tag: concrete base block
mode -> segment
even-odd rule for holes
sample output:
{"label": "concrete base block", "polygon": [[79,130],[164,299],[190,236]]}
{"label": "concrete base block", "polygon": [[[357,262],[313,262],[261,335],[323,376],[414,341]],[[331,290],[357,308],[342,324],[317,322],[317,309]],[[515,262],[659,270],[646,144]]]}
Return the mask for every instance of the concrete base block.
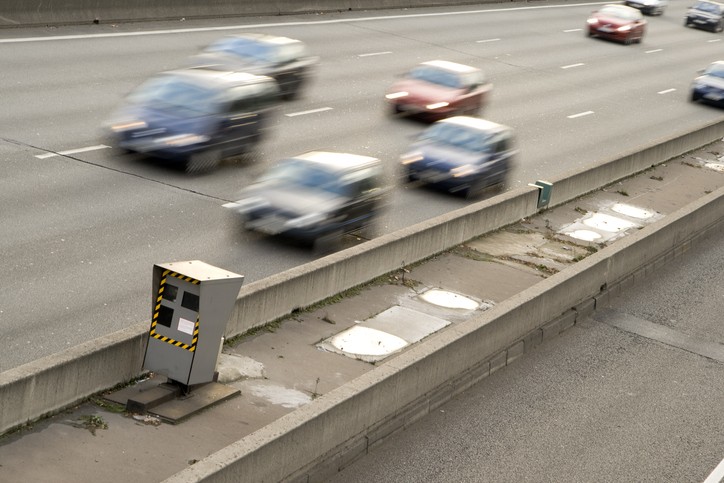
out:
{"label": "concrete base block", "polygon": [[506,365],[511,364],[515,360],[523,355],[525,351],[525,344],[522,339],[511,346],[507,350],[507,358]]}
{"label": "concrete base block", "polygon": [[584,317],[590,316],[595,311],[596,307],[596,300],[593,298],[584,301],[574,307],[576,314],[576,323]]}
{"label": "concrete base block", "polygon": [[505,367],[507,359],[507,352],[508,351],[504,350],[491,358],[490,363],[490,374],[492,374],[496,371],[504,367]]}

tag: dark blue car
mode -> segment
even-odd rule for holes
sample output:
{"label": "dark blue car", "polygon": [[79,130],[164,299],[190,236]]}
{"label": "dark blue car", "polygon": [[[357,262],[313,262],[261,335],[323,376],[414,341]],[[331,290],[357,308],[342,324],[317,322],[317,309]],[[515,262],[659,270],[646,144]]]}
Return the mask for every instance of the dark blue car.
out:
{"label": "dark blue car", "polygon": [[475,198],[481,195],[486,188],[496,185],[504,185],[515,152],[513,130],[509,127],[486,120],[463,116],[457,116],[435,122],[426,129],[401,158],[404,174],[408,181],[419,181],[450,192],[463,194],[466,198]]}
{"label": "dark blue car", "polygon": [[722,32],[724,29],[724,4],[712,1],[699,1],[688,10],[685,16],[684,25],[696,27],[702,29],[710,30],[714,32]]}
{"label": "dark blue car", "polygon": [[272,107],[279,101],[279,90],[274,78],[243,73],[217,71],[202,69],[183,69],[167,72],[154,76],[129,94],[124,105],[114,113],[107,126],[120,148],[128,152],[143,153],[183,164],[188,172],[198,172],[212,169],[224,158],[245,153],[259,142]]}
{"label": "dark blue car", "polygon": [[703,71],[700,76],[695,78],[692,84],[691,91],[691,99],[693,102],[700,101],[724,107],[724,61],[718,61],[713,63]]}

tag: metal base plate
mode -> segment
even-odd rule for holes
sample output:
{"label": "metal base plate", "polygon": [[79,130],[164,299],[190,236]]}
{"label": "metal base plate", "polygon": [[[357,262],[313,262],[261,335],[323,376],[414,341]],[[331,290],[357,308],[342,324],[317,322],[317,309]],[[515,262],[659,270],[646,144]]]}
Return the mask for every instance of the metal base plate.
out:
{"label": "metal base plate", "polygon": [[154,415],[169,423],[177,424],[195,413],[236,396],[242,392],[238,389],[215,382],[192,387],[190,392],[183,394],[179,387],[169,383],[162,377],[156,377],[135,385],[124,388],[103,398],[115,403],[125,405],[128,411]]}

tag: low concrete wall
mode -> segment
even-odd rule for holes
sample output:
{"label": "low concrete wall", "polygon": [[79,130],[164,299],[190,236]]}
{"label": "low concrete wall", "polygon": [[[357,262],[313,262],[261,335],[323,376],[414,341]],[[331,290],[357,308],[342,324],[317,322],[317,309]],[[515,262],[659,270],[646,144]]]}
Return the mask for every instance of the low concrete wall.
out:
{"label": "low concrete wall", "polygon": [[140,365],[143,360],[148,334],[148,324],[140,324],[107,336],[101,337],[69,349],[4,372],[0,373],[0,435],[9,429],[70,406],[91,395],[132,379],[140,374]]}
{"label": "low concrete wall", "polygon": [[320,481],[364,453],[376,442],[443,403],[452,396],[496,368],[504,366],[523,351],[527,342],[542,338],[552,319],[557,330],[576,321],[576,306],[593,310],[596,297],[609,288],[626,283],[626,278],[642,273],[707,231],[724,223],[724,187],[716,192],[556,274],[476,317],[418,344],[403,354],[287,415],[171,477],[165,482]]}
{"label": "low concrete wall", "polygon": [[[480,235],[533,215],[537,212],[537,188],[524,187],[437,217],[357,246],[242,287],[226,331],[227,338],[290,314],[295,309],[308,306],[409,264],[419,261]],[[127,329],[0,374],[0,433],[58,411],[102,390],[140,376],[148,327],[146,322]],[[611,183],[653,165],[667,161],[671,152],[676,155],[712,142],[724,135],[724,120],[708,125],[687,136],[676,136],[644,151],[601,163],[595,167],[547,180],[554,183],[552,203],[559,204]]]}
{"label": "low concrete wall", "polygon": [[500,3],[504,0],[480,0],[476,1],[464,0],[206,0],[202,1],[186,0],[49,0],[33,2],[29,0],[0,0],[0,28],[72,24],[88,24],[97,21],[107,23],[137,21],[206,18],[245,16],[280,15],[358,10],[373,10],[395,8],[411,8],[473,4]]}

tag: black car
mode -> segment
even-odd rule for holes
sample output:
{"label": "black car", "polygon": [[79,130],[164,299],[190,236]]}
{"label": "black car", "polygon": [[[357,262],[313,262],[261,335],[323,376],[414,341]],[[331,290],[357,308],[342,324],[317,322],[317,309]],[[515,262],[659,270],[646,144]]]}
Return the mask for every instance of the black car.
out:
{"label": "black car", "polygon": [[513,130],[506,126],[482,119],[463,116],[457,116],[435,122],[426,129],[401,158],[404,175],[408,181],[420,181],[453,193],[460,193],[469,198],[479,197],[487,187],[504,184],[515,152]]}
{"label": "black car", "polygon": [[159,74],[151,78],[129,94],[124,105],[113,114],[107,126],[120,148],[128,152],[138,152],[183,164],[188,172],[198,172],[214,168],[223,158],[247,152],[260,141],[272,108],[278,103],[279,93],[277,83],[270,77],[235,72],[213,71],[202,69],[183,69]]}
{"label": "black car", "polygon": [[314,243],[320,240],[337,240],[342,234],[366,228],[381,211],[387,189],[384,185],[382,162],[376,158],[352,154],[316,151],[303,154],[280,161],[256,182],[244,190],[242,199],[227,206],[241,216],[246,229],[271,235],[279,235],[301,241]]}
{"label": "black car", "polygon": [[711,1],[699,1],[688,10],[684,22],[685,26],[691,26],[716,32],[722,32],[724,29],[724,4]]}
{"label": "black car", "polygon": [[724,61],[716,61],[709,65],[705,70],[701,71],[701,75],[695,78],[691,87],[691,99],[693,102],[700,101],[719,106],[724,108]]}
{"label": "black car", "polygon": [[279,84],[282,95],[285,99],[292,99],[297,97],[315,65],[318,61],[318,57],[311,55],[305,43],[301,41],[284,37],[253,33],[247,33],[223,37],[205,48],[202,52],[191,59],[191,65],[214,69],[241,71],[273,77]]}

